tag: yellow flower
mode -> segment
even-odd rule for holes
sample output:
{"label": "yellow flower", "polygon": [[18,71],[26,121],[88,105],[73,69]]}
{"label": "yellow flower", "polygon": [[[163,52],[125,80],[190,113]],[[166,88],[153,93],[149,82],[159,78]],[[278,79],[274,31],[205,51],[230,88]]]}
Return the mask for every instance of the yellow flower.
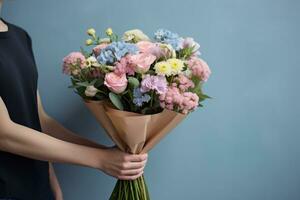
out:
{"label": "yellow flower", "polygon": [[87,39],[85,43],[88,47],[89,46],[93,44],[93,40],[91,39]]}
{"label": "yellow flower", "polygon": [[109,37],[110,36],[114,33],[113,32],[111,28],[107,28],[109,29],[106,29],[106,33]]}
{"label": "yellow flower", "polygon": [[158,75],[163,75],[170,76],[172,73],[172,68],[169,62],[163,61],[156,63],[154,67],[155,71]]}
{"label": "yellow flower", "polygon": [[93,37],[94,37],[96,33],[95,29],[91,28],[87,30],[87,34]]}
{"label": "yellow flower", "polygon": [[182,71],[184,66],[184,62],[182,60],[174,58],[170,58],[172,59],[168,59],[167,61],[170,65],[171,67],[172,75],[174,75],[178,74]]}

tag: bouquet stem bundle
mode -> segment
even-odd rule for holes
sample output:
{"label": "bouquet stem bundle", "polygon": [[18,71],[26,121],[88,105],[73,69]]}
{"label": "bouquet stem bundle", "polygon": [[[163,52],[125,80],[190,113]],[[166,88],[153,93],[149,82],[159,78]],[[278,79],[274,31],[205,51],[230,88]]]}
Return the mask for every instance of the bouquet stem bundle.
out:
{"label": "bouquet stem bundle", "polygon": [[138,178],[138,179],[130,181],[126,180],[118,180],[114,189],[109,200],[150,200],[150,198],[147,186],[145,181],[144,176],[142,176]]}

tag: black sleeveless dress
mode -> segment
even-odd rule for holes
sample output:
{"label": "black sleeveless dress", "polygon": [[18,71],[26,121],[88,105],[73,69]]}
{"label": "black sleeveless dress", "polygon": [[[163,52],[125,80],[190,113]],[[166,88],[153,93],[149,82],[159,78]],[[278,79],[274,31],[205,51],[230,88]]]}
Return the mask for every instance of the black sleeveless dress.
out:
{"label": "black sleeveless dress", "polygon": [[[37,100],[37,84],[38,74],[33,55],[30,36],[24,30],[14,25],[2,21],[8,25],[8,32],[0,32],[0,96],[4,102],[8,110],[11,120],[17,123],[41,132],[41,128],[38,115]],[[4,152],[0,150],[0,200],[4,199],[15,200],[53,200],[49,179],[49,162],[35,160]]]}

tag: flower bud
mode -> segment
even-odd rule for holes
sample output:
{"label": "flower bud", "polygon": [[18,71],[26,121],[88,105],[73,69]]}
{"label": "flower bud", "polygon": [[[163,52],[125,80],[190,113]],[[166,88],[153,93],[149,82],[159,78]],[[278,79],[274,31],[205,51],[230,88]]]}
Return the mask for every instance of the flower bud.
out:
{"label": "flower bud", "polygon": [[88,47],[89,46],[93,44],[93,40],[91,39],[87,39],[85,43]]}
{"label": "flower bud", "polygon": [[95,29],[91,28],[87,30],[87,34],[93,37],[94,37],[96,33]]}
{"label": "flower bud", "polygon": [[89,86],[88,85],[85,91],[85,95],[89,97],[94,97],[98,91],[99,90],[92,85]]}
{"label": "flower bud", "polygon": [[109,27],[106,31],[106,34],[109,36],[111,36],[113,33],[112,29],[110,28]]}

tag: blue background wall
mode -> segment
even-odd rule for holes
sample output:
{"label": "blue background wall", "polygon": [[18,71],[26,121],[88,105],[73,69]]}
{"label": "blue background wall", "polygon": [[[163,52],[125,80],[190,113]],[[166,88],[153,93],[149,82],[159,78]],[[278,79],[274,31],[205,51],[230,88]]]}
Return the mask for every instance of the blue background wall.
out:
{"label": "blue background wall", "polygon": [[[78,0],[55,0],[47,1],[25,0],[6,1],[2,15],[7,20],[22,26],[31,34],[40,75],[39,86],[41,95],[48,112],[62,123],[76,132],[105,144],[112,144],[84,106],[79,97],[67,88],[69,81],[61,72],[61,59],[69,52],[78,48],[86,38],[85,30],[93,25],[99,32],[110,26],[119,33],[132,28],[140,28],[150,35],[159,27],[164,27],[177,32],[184,36],[191,36],[201,43],[203,56],[210,64],[213,74],[205,88],[206,92],[215,98],[205,103],[205,107],[192,114],[152,151],[146,171],[149,186],[153,200],[199,200],[300,200],[300,130],[299,126],[300,118],[299,94],[300,32],[300,0],[186,0],[182,1],[168,0],[129,0],[125,1],[97,0],[82,1]],[[66,200],[90,200],[107,199],[116,180],[98,171],[80,167],[57,164],[56,168]]]}

